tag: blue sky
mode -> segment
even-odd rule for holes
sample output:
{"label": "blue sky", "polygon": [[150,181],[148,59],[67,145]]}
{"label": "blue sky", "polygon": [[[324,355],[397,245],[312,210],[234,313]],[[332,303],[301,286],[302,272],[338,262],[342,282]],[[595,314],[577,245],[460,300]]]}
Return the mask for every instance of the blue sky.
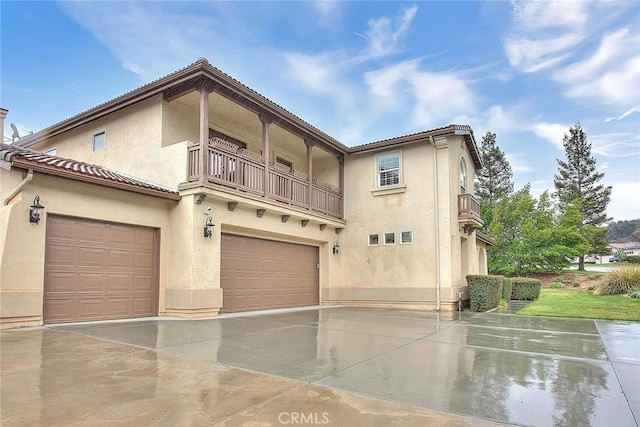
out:
{"label": "blue sky", "polygon": [[41,129],[194,62],[199,56],[207,57],[212,64],[346,144],[355,145],[456,123],[472,125],[479,144],[487,129],[497,133],[497,141],[513,167],[516,189],[530,182],[535,196],[552,187],[557,158],[564,159],[562,137],[578,120],[584,127],[600,169],[605,172],[604,184],[614,186],[608,213],[617,220],[640,218],[640,1],[564,1],[440,1],[404,2],[400,1],[182,2],[156,1],[1,2],[1,106],[9,110],[4,136],[11,136],[8,123],[15,123],[23,134]]}

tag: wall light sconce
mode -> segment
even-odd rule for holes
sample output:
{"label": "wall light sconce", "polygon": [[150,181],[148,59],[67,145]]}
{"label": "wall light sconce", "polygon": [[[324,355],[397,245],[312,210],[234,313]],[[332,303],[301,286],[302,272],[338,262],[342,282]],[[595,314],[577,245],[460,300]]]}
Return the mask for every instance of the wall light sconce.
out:
{"label": "wall light sconce", "polygon": [[30,207],[29,216],[29,222],[34,224],[38,224],[40,221],[42,212],[41,212],[45,207],[40,204],[40,199],[38,195],[36,195],[33,201],[33,203]]}
{"label": "wall light sconce", "polygon": [[340,248],[340,246],[339,241],[336,240],[333,245],[333,254],[339,254]]}
{"label": "wall light sconce", "polygon": [[213,233],[214,224],[211,216],[208,216],[206,220],[204,228],[204,237],[207,238],[211,238]]}

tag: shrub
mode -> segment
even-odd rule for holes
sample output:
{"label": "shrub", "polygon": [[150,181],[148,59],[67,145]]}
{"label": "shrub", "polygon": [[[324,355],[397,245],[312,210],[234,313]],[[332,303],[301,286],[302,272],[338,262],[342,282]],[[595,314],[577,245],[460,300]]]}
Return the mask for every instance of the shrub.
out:
{"label": "shrub", "polygon": [[510,278],[503,277],[502,288],[502,298],[506,300],[507,302],[511,300],[512,287],[512,283]]}
{"label": "shrub", "polygon": [[605,275],[603,280],[596,292],[599,295],[607,295],[626,294],[640,287],[640,266],[630,265],[623,265],[618,268],[612,270]]}
{"label": "shrub", "polygon": [[477,275],[468,275],[466,278],[469,286],[470,302],[470,307],[472,311],[481,312],[496,308],[502,295],[502,290],[503,276]]}
{"label": "shrub", "polygon": [[548,285],[548,288],[553,289],[559,289],[563,288],[563,287],[562,283],[557,282],[553,282]]}
{"label": "shrub", "polygon": [[627,256],[626,261],[627,262],[631,264],[640,264],[640,255],[634,255],[632,256]]}
{"label": "shrub", "polygon": [[540,293],[541,285],[541,281],[537,279],[527,278],[511,278],[513,286],[512,291],[512,299],[519,300],[534,300],[538,299]]}

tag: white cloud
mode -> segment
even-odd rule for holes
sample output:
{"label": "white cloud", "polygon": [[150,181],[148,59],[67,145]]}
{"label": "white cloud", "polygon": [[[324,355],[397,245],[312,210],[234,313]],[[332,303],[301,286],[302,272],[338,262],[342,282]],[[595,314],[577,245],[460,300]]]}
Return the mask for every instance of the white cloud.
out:
{"label": "white cloud", "polygon": [[640,198],[631,196],[634,195],[640,194],[640,176],[636,175],[634,180],[622,182],[617,182],[605,185],[612,185],[611,199],[607,209],[607,214],[615,220],[629,220],[638,218],[640,211]]}
{"label": "white cloud", "polygon": [[640,105],[636,105],[618,116],[606,118],[604,121],[606,123],[614,121],[619,121],[624,119],[634,113],[640,113]]}
{"label": "white cloud", "polygon": [[516,1],[512,3],[513,7],[513,17],[516,25],[526,30],[534,30],[551,28],[555,27],[568,28],[579,28],[584,26],[588,22],[589,16],[587,9],[589,1],[571,0],[555,1],[541,0],[527,1]]}
{"label": "white cloud", "polygon": [[505,49],[510,65],[521,69],[526,72],[537,72],[547,68],[553,67],[568,57],[566,50],[577,45],[582,39],[578,35],[570,34],[555,38],[533,40],[525,37],[517,38],[508,38],[505,42]]}
{"label": "white cloud", "polygon": [[616,132],[618,133],[597,134],[588,136],[588,140],[592,145],[592,153],[595,154],[608,157],[616,157],[621,158],[640,155],[640,136],[638,133],[626,132]]}
{"label": "white cloud", "polygon": [[571,126],[554,123],[539,122],[539,123],[532,124],[530,128],[536,136],[549,142],[557,148],[564,151],[563,141],[565,133],[567,133],[570,127]]}
{"label": "white cloud", "polygon": [[514,174],[522,174],[531,172],[535,170],[531,165],[531,162],[527,160],[527,155],[523,153],[505,153],[506,158],[510,165]]}
{"label": "white cloud", "polygon": [[318,23],[320,27],[328,28],[332,28],[337,23],[340,7],[340,2],[336,0],[317,0],[313,3],[315,11],[317,12]]}
{"label": "white cloud", "polygon": [[405,10],[395,30],[390,18],[388,17],[381,17],[377,19],[368,21],[368,29],[363,36],[368,42],[367,50],[361,55],[367,58],[376,58],[386,56],[397,52],[399,48],[399,42],[406,34],[410,29],[411,24],[418,10],[418,6],[415,5]]}
{"label": "white cloud", "polygon": [[123,64],[123,68],[134,73],[142,76],[144,74],[143,69],[139,66],[135,64],[125,61]]}
{"label": "white cloud", "polygon": [[568,97],[589,98],[622,105],[637,102],[640,91],[640,53],[637,48],[640,43],[640,37],[631,35],[628,28],[623,28],[602,38],[599,46],[593,54],[554,72],[553,79],[568,86],[565,93]]}

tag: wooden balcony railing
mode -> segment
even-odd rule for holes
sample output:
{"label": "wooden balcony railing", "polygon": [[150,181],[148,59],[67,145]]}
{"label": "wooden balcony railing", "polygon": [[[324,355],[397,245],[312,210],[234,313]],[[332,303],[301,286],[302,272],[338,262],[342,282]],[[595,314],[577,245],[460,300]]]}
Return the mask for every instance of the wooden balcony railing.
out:
{"label": "wooden balcony railing", "polygon": [[[343,213],[342,192],[340,188],[328,184],[310,183],[306,174],[296,171],[292,171],[280,164],[270,164],[267,184],[265,192],[265,168],[262,156],[218,138],[212,138],[209,142],[207,150],[207,170],[205,176],[205,182],[231,188],[239,192],[249,193],[271,199],[281,203],[307,209],[341,219]],[[200,168],[200,145],[189,146],[188,161],[188,182],[197,182],[203,174]],[[311,184],[311,200],[309,200],[309,188]]]}
{"label": "wooden balcony railing", "polygon": [[462,194],[458,196],[458,214],[459,220],[469,220],[477,222],[482,226],[482,222],[480,214],[480,204],[478,200],[471,194]]}

